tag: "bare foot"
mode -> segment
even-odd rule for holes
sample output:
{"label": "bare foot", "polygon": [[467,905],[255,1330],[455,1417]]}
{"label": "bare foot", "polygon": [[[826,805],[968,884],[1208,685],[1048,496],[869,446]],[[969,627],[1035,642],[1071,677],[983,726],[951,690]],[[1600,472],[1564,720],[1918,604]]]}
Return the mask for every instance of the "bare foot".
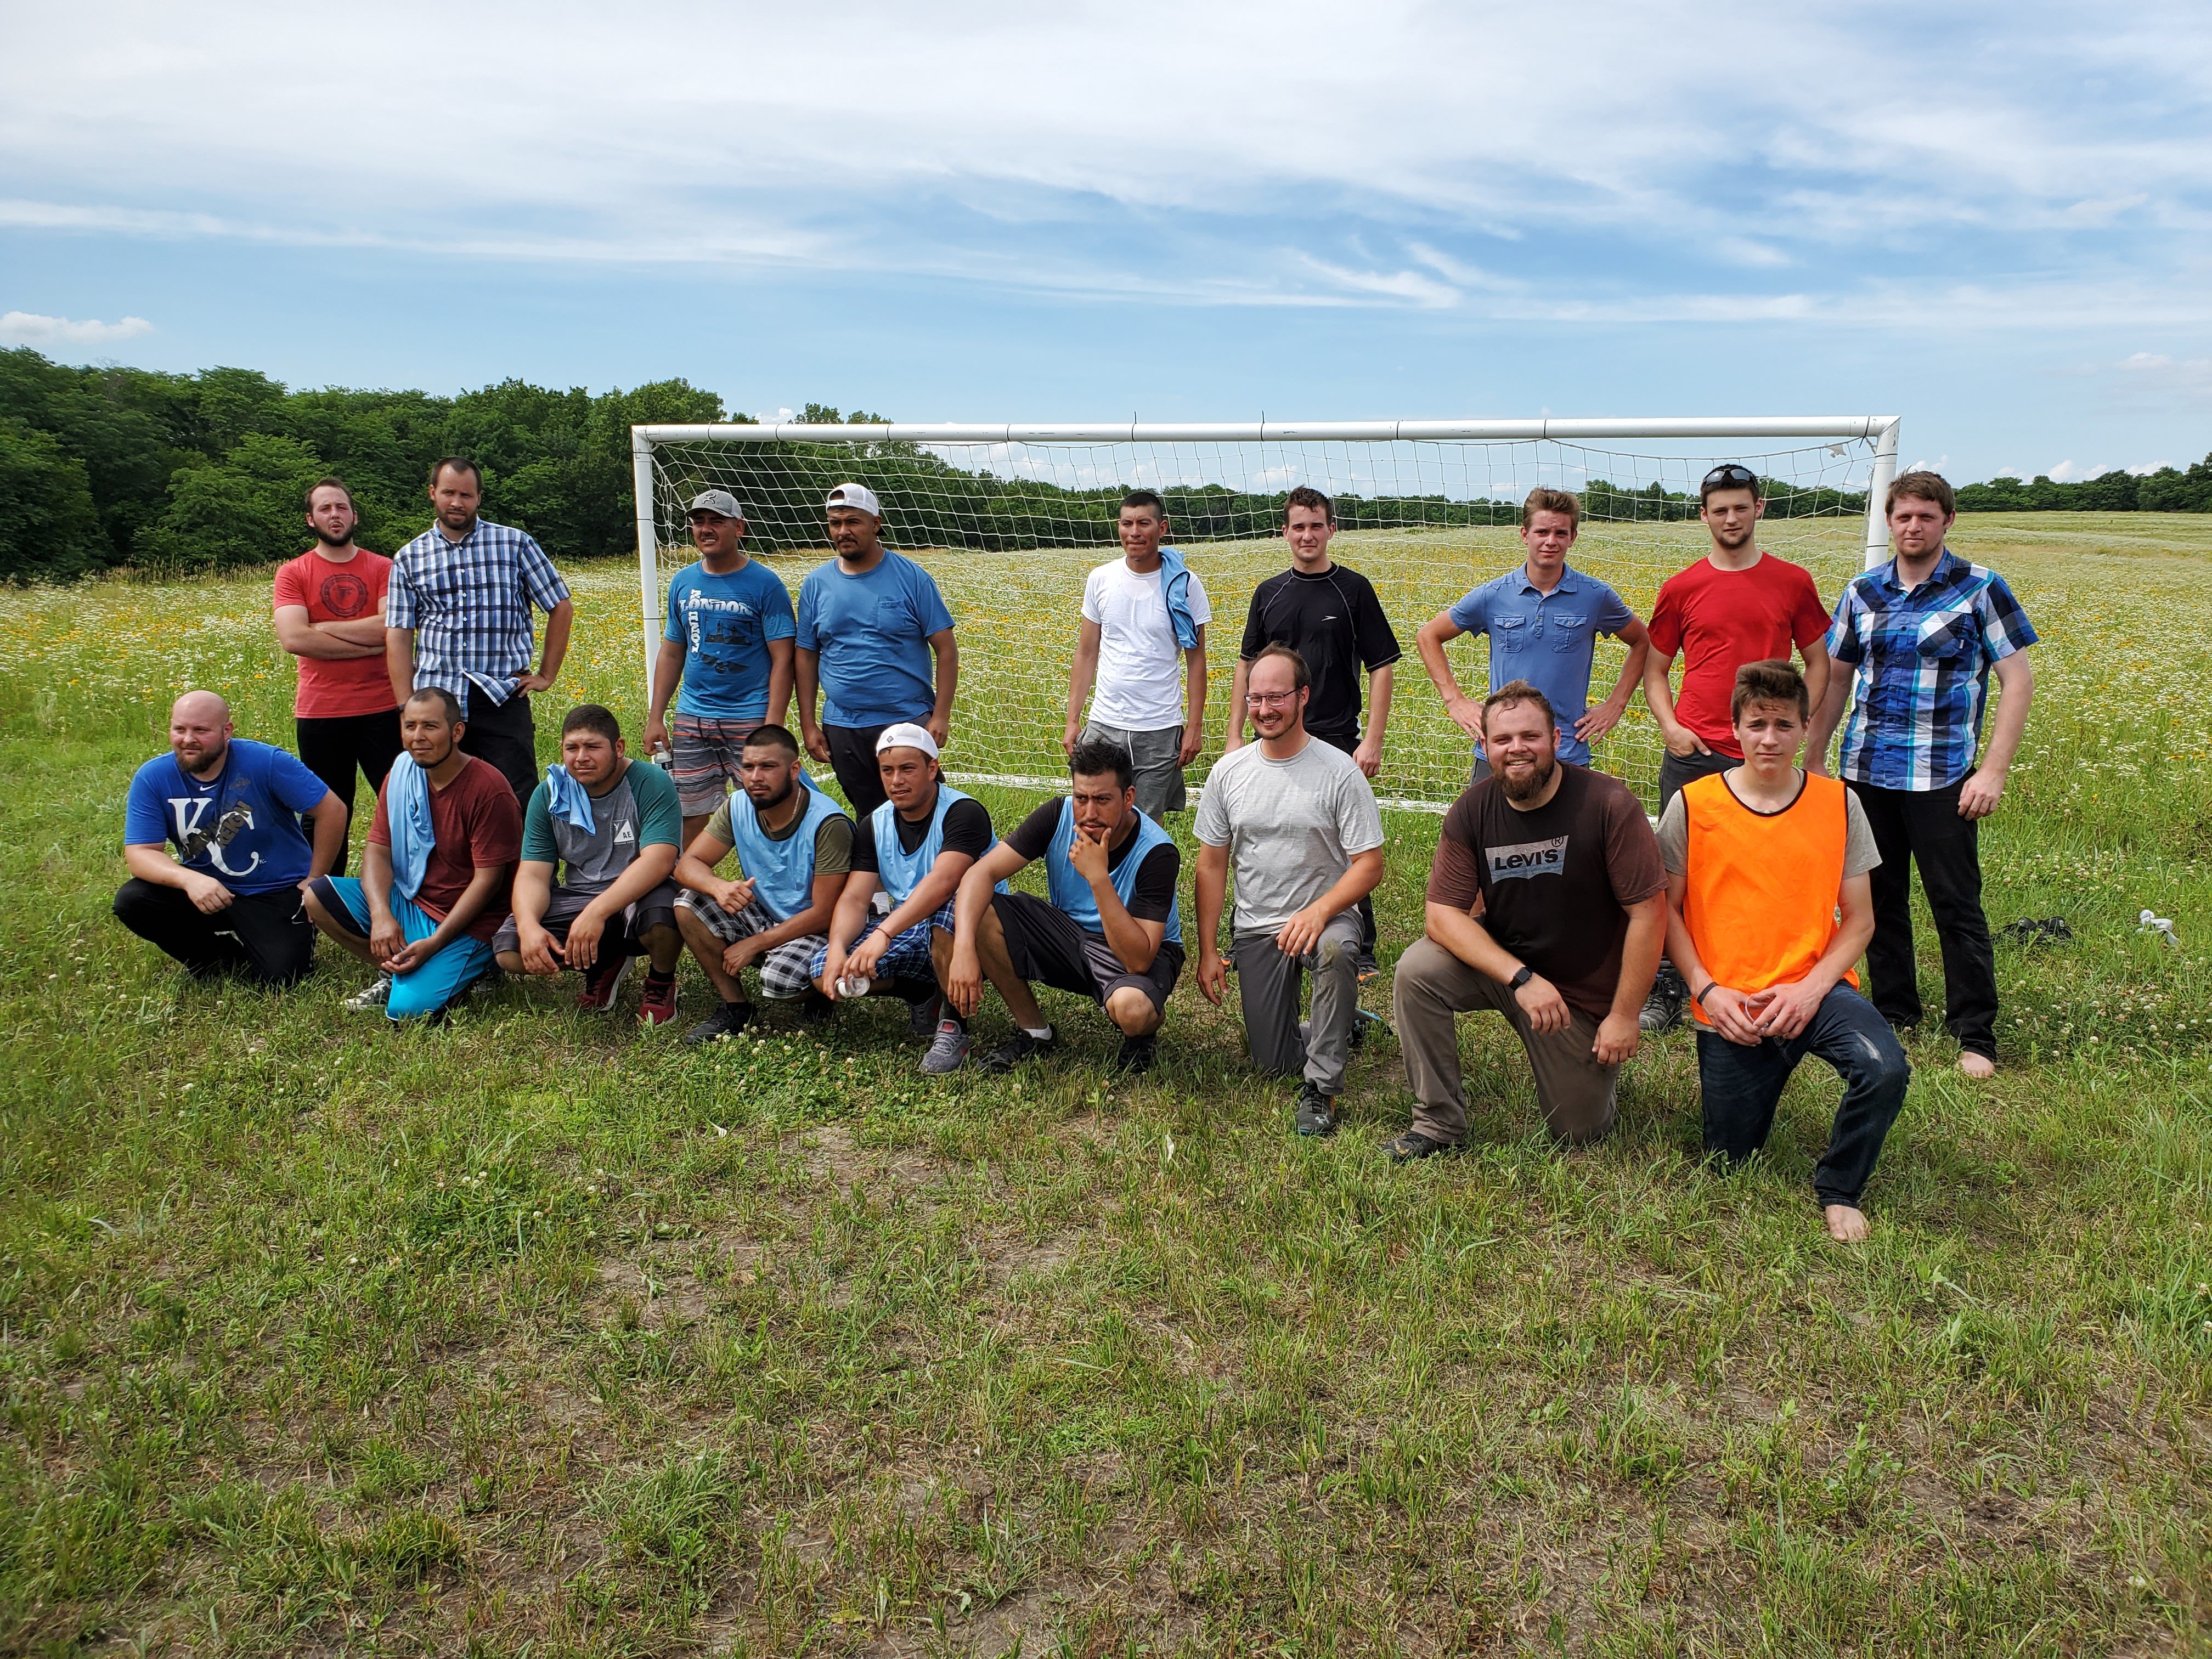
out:
{"label": "bare foot", "polygon": [[1870,1224],[1862,1212],[1851,1206],[1838,1204],[1825,1206],[1825,1218],[1832,1238],[1839,1243],[1854,1243],[1865,1242],[1870,1233]]}
{"label": "bare foot", "polygon": [[1984,1080],[1993,1076],[1997,1067],[1993,1059],[1973,1051],[1962,1051],[1958,1062],[1960,1070],[1967,1077],[1978,1080]]}

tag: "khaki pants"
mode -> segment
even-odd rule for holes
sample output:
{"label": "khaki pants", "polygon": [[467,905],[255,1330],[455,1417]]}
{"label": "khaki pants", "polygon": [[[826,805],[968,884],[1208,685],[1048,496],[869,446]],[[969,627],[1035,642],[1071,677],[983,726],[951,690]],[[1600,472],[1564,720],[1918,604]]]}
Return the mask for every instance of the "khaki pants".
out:
{"label": "khaki pants", "polygon": [[1410,1127],[1431,1139],[1452,1146],[1464,1142],[1468,1129],[1455,1016],[1484,1008],[1502,1013],[1519,1036],[1534,1073],[1538,1103],[1552,1134],[1578,1144],[1601,1137],[1614,1122],[1617,1067],[1599,1063],[1592,1053],[1600,1020],[1576,1009],[1565,1031],[1537,1034],[1511,991],[1424,936],[1404,953],[1395,969],[1394,996],[1396,1024],[1410,1086],[1418,1101]]}

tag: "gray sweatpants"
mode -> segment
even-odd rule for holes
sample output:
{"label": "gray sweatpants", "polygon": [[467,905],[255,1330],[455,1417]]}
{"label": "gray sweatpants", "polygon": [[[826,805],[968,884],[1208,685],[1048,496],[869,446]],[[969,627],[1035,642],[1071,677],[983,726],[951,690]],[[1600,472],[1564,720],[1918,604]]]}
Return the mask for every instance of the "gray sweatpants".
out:
{"label": "gray sweatpants", "polygon": [[[1285,1074],[1297,1073],[1332,1097],[1341,1093],[1352,1026],[1358,1010],[1358,955],[1362,931],[1355,908],[1338,914],[1327,923],[1313,951],[1295,958],[1279,950],[1273,933],[1237,933],[1231,943],[1243,1016],[1253,1064],[1261,1070]],[[1301,979],[1306,974],[1313,978],[1308,1038],[1302,1039],[1299,1029]]]}

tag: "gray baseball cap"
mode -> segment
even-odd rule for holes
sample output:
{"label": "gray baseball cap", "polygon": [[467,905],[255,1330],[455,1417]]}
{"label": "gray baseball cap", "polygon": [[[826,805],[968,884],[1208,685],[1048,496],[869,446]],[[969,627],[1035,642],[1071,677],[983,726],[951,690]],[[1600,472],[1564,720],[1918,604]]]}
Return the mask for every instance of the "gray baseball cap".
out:
{"label": "gray baseball cap", "polygon": [[744,508],[730,492],[717,489],[711,489],[702,492],[694,497],[687,510],[690,512],[710,512],[724,517],[742,521],[745,517]]}

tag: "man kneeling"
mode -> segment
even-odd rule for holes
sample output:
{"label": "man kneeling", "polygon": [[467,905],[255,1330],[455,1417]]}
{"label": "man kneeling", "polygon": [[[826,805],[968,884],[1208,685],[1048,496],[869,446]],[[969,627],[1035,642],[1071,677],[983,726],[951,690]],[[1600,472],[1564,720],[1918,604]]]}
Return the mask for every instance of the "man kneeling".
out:
{"label": "man kneeling", "polygon": [[[1136,807],[1133,769],[1127,749],[1110,741],[1090,738],[1071,751],[1071,793],[1039,807],[966,872],[957,892],[953,932],[933,934],[938,976],[957,1012],[973,1017],[986,979],[998,990],[1017,1026],[1012,1040],[981,1060],[981,1070],[1000,1073],[1053,1047],[1056,1039],[1030,989],[1031,981],[1097,1000],[1124,1037],[1115,1069],[1137,1075],[1152,1068],[1164,1007],[1185,961],[1176,895],[1181,853],[1168,833]],[[1040,856],[1046,860],[1049,901],[1005,890],[1006,879]]]}
{"label": "man kneeling", "polygon": [[683,951],[674,912],[678,893],[669,879],[679,851],[681,811],[675,781],[659,766],[631,762],[615,715],[602,705],[585,704],[572,709],[562,724],[562,762],[550,767],[529,799],[513,896],[514,913],[494,940],[497,963],[505,971],[550,976],[568,967],[585,975],[576,1006],[592,1012],[611,1007],[635,957],[646,956],[649,965],[637,1016],[641,1024],[658,1026],[674,1018],[677,1002],[675,971]]}
{"label": "man kneeling", "polygon": [[[724,800],[677,862],[675,879],[684,890],[676,913],[683,937],[721,999],[716,1010],[686,1033],[686,1042],[702,1043],[742,1030],[756,1012],[739,975],[747,964],[757,964],[762,994],[771,1000],[805,999],[809,1018],[831,1012],[830,1004],[814,990],[809,968],[825,945],[836,902],[852,866],[854,823],[833,799],[811,785],[802,771],[798,743],[786,726],[768,724],[753,729],[741,744],[738,769],[744,791]],[[714,868],[734,850],[739,854],[740,879],[717,878]]]}
{"label": "man kneeling", "polygon": [[381,1008],[394,1021],[438,1015],[493,967],[491,941],[508,912],[512,875],[520,846],[521,816],[510,784],[495,766],[459,748],[465,729],[458,700],[444,688],[431,686],[415,691],[401,709],[403,752],[380,787],[359,878],[320,877],[309,884],[305,907],[318,929],[379,971],[375,981],[344,1003],[356,1012]]}
{"label": "man kneeling", "polygon": [[1662,816],[1658,835],[1668,873],[1669,954],[1686,976],[1696,1019],[1706,1152],[1734,1164],[1765,1146],[1787,1079],[1806,1054],[1816,1054],[1840,1073],[1846,1087],[1813,1182],[1832,1237],[1852,1243],[1869,1235],[1859,1200],[1909,1086],[1910,1065],[1888,1023],[1857,992],[1855,966],[1875,928],[1869,872],[1881,860],[1858,797],[1827,776],[1810,776],[1795,764],[1809,722],[1808,688],[1796,667],[1784,661],[1760,661],[1740,668],[1732,695],[1732,723],[1744,764],[1685,785]]}

